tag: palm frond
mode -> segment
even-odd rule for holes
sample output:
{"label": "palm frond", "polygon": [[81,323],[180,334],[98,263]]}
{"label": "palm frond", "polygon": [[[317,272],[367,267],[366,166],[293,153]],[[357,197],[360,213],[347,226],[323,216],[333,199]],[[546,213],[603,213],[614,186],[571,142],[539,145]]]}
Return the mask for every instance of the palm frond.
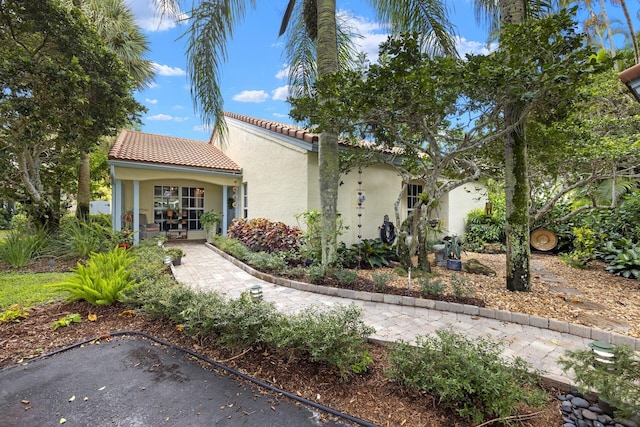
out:
{"label": "palm frond", "polygon": [[377,13],[378,19],[390,25],[394,33],[409,32],[418,34],[421,38],[421,44],[424,51],[432,55],[438,54],[451,55],[457,55],[454,39],[455,29],[448,19],[448,8],[442,0],[400,0],[396,1],[368,0]]}
{"label": "palm frond", "polygon": [[[224,119],[223,100],[220,85],[219,71],[222,64],[227,58],[227,43],[232,37],[236,23],[244,18],[246,10],[247,2],[242,0],[207,0],[202,2],[190,12],[189,27],[185,35],[188,35],[187,52],[188,63],[187,67],[191,82],[191,94],[195,110],[201,112],[203,124],[208,125],[213,124],[213,133],[223,141],[227,133],[227,127]],[[250,0],[248,4],[255,8],[255,0]]]}

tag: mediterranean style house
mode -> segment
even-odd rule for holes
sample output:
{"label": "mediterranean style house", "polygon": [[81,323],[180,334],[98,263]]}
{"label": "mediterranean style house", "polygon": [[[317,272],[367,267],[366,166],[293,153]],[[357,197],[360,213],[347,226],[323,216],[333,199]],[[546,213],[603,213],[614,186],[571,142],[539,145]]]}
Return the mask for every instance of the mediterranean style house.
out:
{"label": "mediterranean style house", "polygon": [[[134,241],[161,233],[171,238],[201,240],[207,238],[198,216],[213,209],[221,216],[220,232],[226,235],[226,229],[234,218],[265,218],[303,227],[295,217],[299,214],[312,209],[320,210],[318,166],[318,135],[293,126],[226,112],[228,139],[221,149],[209,142],[190,140],[126,130],[121,132],[109,153],[112,187],[112,210],[114,229],[119,230],[126,228],[136,231]],[[350,245],[360,240],[379,237],[384,216],[395,217],[394,206],[402,188],[402,180],[393,167],[385,164],[373,164],[341,175],[338,199],[338,209],[345,228],[339,239]],[[464,234],[466,214],[473,208],[484,208],[486,199],[478,183],[460,186],[442,198],[436,215],[449,233]],[[401,196],[401,219],[406,218],[422,189],[419,184],[414,184]]]}

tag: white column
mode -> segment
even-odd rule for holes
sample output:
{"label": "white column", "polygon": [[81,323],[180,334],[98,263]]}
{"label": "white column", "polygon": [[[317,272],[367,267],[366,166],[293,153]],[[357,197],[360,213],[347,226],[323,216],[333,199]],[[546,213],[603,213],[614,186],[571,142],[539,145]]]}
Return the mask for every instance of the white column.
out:
{"label": "white column", "polygon": [[223,207],[222,211],[221,228],[221,232],[222,236],[226,236],[227,234],[227,222],[228,210],[227,206],[228,194],[228,186],[224,185],[222,187],[222,207]]}
{"label": "white column", "polygon": [[133,219],[134,241],[134,245],[140,244],[139,243],[140,238],[139,234],[140,226],[139,222],[140,204],[140,182],[137,180],[133,180]]}

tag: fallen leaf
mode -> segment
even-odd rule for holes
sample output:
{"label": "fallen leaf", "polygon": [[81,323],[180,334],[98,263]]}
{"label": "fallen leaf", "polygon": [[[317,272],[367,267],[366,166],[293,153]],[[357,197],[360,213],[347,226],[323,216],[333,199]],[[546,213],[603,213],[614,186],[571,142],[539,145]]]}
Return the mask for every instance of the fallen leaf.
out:
{"label": "fallen leaf", "polygon": [[125,310],[118,314],[120,315],[117,316],[133,315],[137,312],[136,311],[131,309],[127,309],[129,310]]}
{"label": "fallen leaf", "polygon": [[87,401],[90,399],[88,397],[83,397],[85,398],[82,400]]}
{"label": "fallen leaf", "polygon": [[97,315],[93,313],[90,313],[87,317],[88,320],[93,322],[97,320]]}
{"label": "fallen leaf", "polygon": [[554,339],[550,340],[551,343],[555,345],[559,344],[558,343],[558,341]]}
{"label": "fallen leaf", "polygon": [[73,397],[72,395],[69,399],[69,402],[73,402],[75,399],[76,398],[74,394]]}
{"label": "fallen leaf", "polygon": [[105,386],[102,387],[97,390],[101,391],[105,389],[107,387]]}
{"label": "fallen leaf", "polygon": [[176,329],[179,331],[183,331],[184,329],[185,328],[181,325],[176,325]]}
{"label": "fallen leaf", "polygon": [[64,418],[60,418],[59,423],[59,424],[63,424],[66,423],[67,420]]}
{"label": "fallen leaf", "polygon": [[26,405],[30,403],[30,401],[28,400],[21,400],[21,403]]}

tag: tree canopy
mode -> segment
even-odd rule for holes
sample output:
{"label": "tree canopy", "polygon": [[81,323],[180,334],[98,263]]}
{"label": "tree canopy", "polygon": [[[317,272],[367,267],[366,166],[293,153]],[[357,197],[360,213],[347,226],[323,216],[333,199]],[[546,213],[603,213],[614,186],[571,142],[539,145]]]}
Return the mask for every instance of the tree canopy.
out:
{"label": "tree canopy", "polygon": [[3,142],[3,172],[10,182],[20,182],[19,186],[12,188],[18,198],[25,200],[34,219],[43,225],[58,222],[53,208],[52,191],[63,165],[75,157],[80,149],[87,151],[104,135],[114,134],[119,128],[136,120],[142,108],[132,96],[133,82],[122,63],[104,44],[79,11],[67,11],[51,0],[37,0],[26,2],[15,0],[5,0],[0,5],[0,86],[0,138]]}

